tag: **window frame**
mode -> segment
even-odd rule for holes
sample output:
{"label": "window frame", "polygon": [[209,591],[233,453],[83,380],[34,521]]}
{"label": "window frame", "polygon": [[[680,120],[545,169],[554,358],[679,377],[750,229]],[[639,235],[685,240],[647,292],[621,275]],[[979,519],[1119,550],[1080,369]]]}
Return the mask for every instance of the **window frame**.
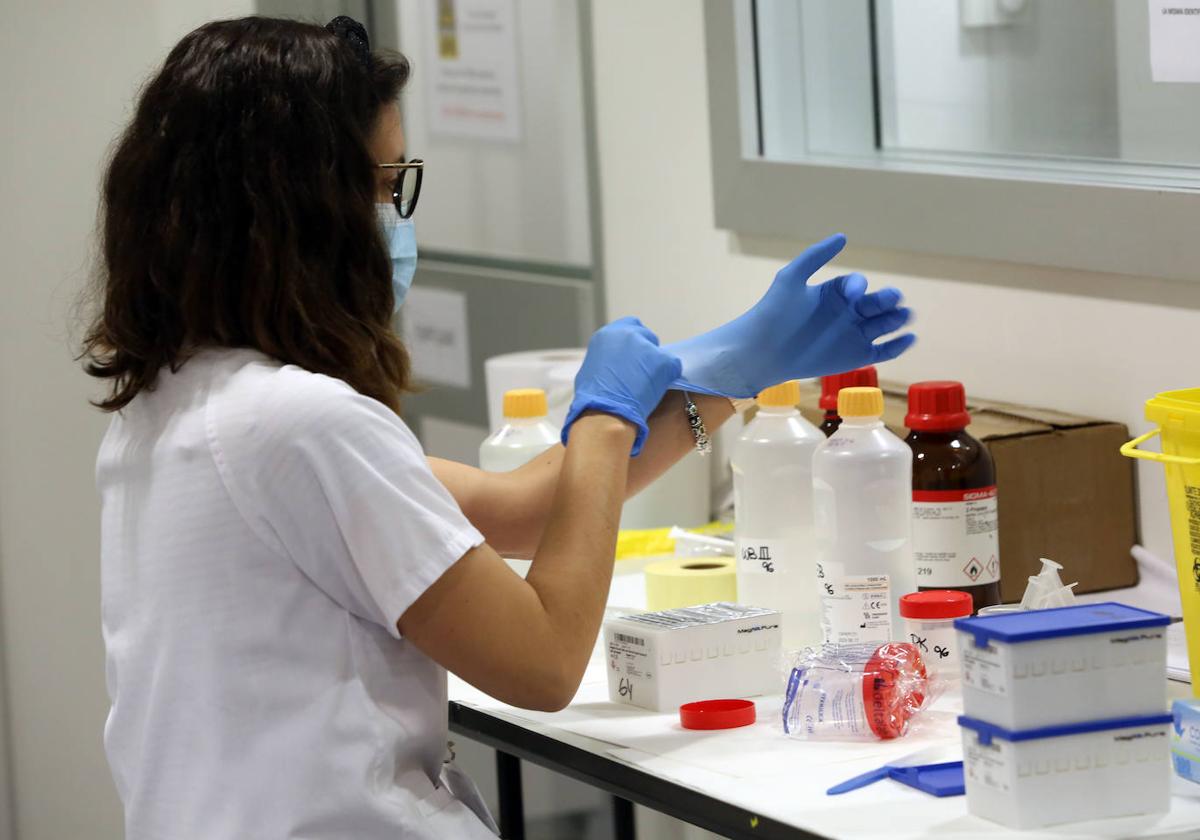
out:
{"label": "window frame", "polygon": [[880,161],[876,166],[856,161],[776,161],[759,157],[755,68],[738,57],[753,54],[750,0],[706,0],[704,5],[715,226],[753,236],[814,240],[840,229],[857,246],[1179,280],[1200,280],[1200,188],[1073,182],[1019,170],[965,168],[942,165]]}

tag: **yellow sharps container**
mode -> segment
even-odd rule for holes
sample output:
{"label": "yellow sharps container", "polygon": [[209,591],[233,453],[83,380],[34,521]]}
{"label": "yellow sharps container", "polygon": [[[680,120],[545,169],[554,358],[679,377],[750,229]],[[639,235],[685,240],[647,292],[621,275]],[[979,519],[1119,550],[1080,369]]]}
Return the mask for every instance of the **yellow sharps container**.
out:
{"label": "yellow sharps container", "polygon": [[[1147,401],[1145,415],[1157,428],[1121,446],[1121,453],[1129,457],[1158,461],[1164,463],[1177,568],[1194,695],[1200,697],[1200,388],[1164,392]],[[1138,450],[1137,446],[1157,435],[1161,436],[1161,453]]]}

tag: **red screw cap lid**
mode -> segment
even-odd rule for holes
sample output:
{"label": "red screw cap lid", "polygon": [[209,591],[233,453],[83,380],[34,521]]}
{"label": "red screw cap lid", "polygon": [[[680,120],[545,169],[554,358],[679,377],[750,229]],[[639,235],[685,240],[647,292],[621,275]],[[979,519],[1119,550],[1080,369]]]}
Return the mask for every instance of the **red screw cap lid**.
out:
{"label": "red screw cap lid", "polygon": [[818,406],[823,410],[830,411],[837,411],[837,395],[842,388],[855,387],[878,387],[878,380],[876,368],[872,365],[847,372],[828,376],[821,377],[822,391]]}
{"label": "red screw cap lid", "polygon": [[926,667],[917,649],[909,643],[887,643],[878,648],[866,665],[862,682],[863,700],[869,726],[879,739],[888,740],[902,736],[907,732],[910,720],[924,704],[928,683]]}
{"label": "red screw cap lid", "polygon": [[908,392],[908,412],[905,418],[905,425],[912,430],[931,431],[951,431],[965,428],[970,422],[970,417],[966,409],[965,391],[961,383],[952,381],[929,381],[912,384]]}
{"label": "red screw cap lid", "polygon": [[917,619],[948,619],[969,616],[973,611],[973,599],[970,593],[954,590],[930,590],[905,594],[898,600],[901,617]]}
{"label": "red screw cap lid", "polygon": [[756,707],[752,701],[737,699],[717,699],[690,703],[680,706],[679,712],[681,724],[685,729],[710,730],[735,728],[753,724],[756,720]]}

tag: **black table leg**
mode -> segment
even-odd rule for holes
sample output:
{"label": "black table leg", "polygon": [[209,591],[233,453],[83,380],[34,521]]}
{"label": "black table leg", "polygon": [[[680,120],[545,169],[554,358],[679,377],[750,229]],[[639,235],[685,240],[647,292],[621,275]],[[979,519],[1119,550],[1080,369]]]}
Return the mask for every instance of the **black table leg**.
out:
{"label": "black table leg", "polygon": [[525,828],[520,759],[497,749],[496,754],[496,765],[498,785],[500,837],[504,840],[525,840]]}
{"label": "black table leg", "polygon": [[616,796],[612,796],[612,809],[615,840],[636,840],[634,809],[633,803],[626,799]]}

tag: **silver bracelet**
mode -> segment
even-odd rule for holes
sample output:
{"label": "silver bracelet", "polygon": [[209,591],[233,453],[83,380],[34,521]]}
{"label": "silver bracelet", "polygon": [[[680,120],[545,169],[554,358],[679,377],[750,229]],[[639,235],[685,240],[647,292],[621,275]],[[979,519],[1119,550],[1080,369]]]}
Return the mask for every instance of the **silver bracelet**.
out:
{"label": "silver bracelet", "polygon": [[688,423],[694,439],[695,450],[702,456],[706,456],[712,453],[712,445],[705,425],[697,407],[690,394],[684,390],[685,407]]}

